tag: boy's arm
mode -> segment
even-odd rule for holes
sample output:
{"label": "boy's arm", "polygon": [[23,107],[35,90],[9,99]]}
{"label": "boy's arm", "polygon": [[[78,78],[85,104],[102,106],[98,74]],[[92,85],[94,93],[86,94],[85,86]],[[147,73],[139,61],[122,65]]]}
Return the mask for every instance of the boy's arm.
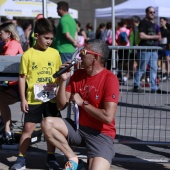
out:
{"label": "boy's arm", "polygon": [[27,113],[28,109],[28,104],[25,97],[25,91],[26,85],[25,87],[26,81],[26,76],[22,74],[20,74],[19,77],[19,90],[21,102],[21,110],[26,113]]}

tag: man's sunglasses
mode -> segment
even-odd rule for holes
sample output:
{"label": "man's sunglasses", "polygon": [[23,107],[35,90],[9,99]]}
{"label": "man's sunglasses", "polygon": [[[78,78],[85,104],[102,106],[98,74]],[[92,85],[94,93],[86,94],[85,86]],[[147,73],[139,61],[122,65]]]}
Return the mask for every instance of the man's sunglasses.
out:
{"label": "man's sunglasses", "polygon": [[155,14],[155,11],[151,11],[148,13],[152,14]]}
{"label": "man's sunglasses", "polygon": [[102,54],[88,50],[83,49],[81,50],[79,55],[81,56],[85,56],[87,54],[91,54],[99,56],[102,56]]}

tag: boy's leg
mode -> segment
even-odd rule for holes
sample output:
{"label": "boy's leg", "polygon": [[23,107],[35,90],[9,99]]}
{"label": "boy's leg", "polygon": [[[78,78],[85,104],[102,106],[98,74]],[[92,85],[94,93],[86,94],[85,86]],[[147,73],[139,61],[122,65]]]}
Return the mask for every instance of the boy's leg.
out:
{"label": "boy's leg", "polygon": [[24,126],[20,140],[19,153],[19,155],[21,155],[25,156],[26,154],[26,152],[29,146],[30,146],[31,140],[31,136],[35,128],[35,123],[27,122],[23,124],[25,125]]}
{"label": "boy's leg", "polygon": [[25,169],[25,157],[26,153],[31,141],[31,136],[35,128],[36,123],[40,123],[42,119],[43,105],[44,104],[40,104],[38,105],[29,105],[29,108],[28,113],[25,113],[24,126],[20,140],[19,153],[18,157],[16,161],[12,167],[11,166],[11,170],[24,169]]}
{"label": "boy's leg", "polygon": [[11,170],[15,170],[22,169],[22,170],[26,168],[26,164],[25,159],[26,152],[29,146],[30,145],[32,132],[34,131],[35,127],[35,123],[26,122],[25,124],[24,122],[24,126],[20,140],[19,153],[18,157],[14,164],[11,168]]}

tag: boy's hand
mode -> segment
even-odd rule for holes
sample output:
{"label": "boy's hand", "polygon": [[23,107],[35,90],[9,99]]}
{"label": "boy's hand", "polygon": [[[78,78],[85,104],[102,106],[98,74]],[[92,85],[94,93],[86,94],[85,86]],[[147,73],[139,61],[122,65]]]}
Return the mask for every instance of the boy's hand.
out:
{"label": "boy's hand", "polygon": [[28,113],[28,109],[29,110],[27,101],[24,99],[21,101],[21,111],[25,113]]}

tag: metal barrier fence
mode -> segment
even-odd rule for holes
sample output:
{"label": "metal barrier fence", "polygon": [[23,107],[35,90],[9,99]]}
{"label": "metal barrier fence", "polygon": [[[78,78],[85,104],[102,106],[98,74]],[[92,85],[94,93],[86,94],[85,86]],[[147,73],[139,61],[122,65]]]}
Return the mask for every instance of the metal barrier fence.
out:
{"label": "metal barrier fence", "polygon": [[[147,81],[150,77],[148,76],[149,70],[144,74],[143,79],[140,80],[140,84],[144,92],[140,93],[133,92],[133,86],[135,71],[134,63],[139,64],[140,62],[137,57],[137,51],[139,55],[144,51],[155,52],[159,53],[159,62],[164,64],[167,62],[164,57],[162,48],[158,47],[141,47],[137,46],[131,47],[110,46],[109,48],[113,50],[113,58],[110,52],[110,59],[107,64],[106,67],[115,73],[116,73],[120,81],[120,95],[119,102],[116,115],[116,124],[117,134],[115,142],[121,143],[144,144],[159,144],[170,145],[170,100],[169,96],[170,90],[170,81],[167,79],[163,79],[163,74],[165,71],[165,67],[163,67],[162,71],[157,72],[158,77],[157,82],[159,84],[159,88],[163,91],[159,94],[155,93],[150,93],[150,85]],[[14,73],[18,74],[19,69],[18,65],[19,65],[20,56],[16,57],[15,60],[11,57],[3,56],[0,60],[0,79],[1,81],[9,79],[10,80],[16,79],[17,77]],[[72,114],[71,105],[68,108],[67,116],[69,117],[73,115]],[[128,72],[129,74],[128,82],[123,81],[122,77],[126,75]],[[73,59],[76,55],[80,49],[74,54]],[[14,76],[10,77],[11,74],[14,74]],[[123,56],[118,56],[121,54]],[[7,74],[10,73],[10,75]]]}
{"label": "metal barrier fence", "polygon": [[[110,59],[107,64],[106,67],[112,71],[117,74],[120,84],[120,95],[119,102],[116,115],[116,123],[117,135],[115,141],[119,143],[134,144],[147,144],[170,145],[170,100],[169,96],[170,90],[169,91],[170,80],[163,81],[163,73],[165,72],[165,68],[163,66],[162,72],[154,70],[157,75],[156,82],[161,90],[160,94],[150,92],[150,81],[149,83],[150,75],[147,73],[151,72],[152,67],[152,63],[155,59],[155,57],[151,58],[150,69],[147,70],[140,80],[140,85],[143,90],[142,93],[133,92],[134,81],[135,71],[135,66],[140,64],[141,60],[137,60],[140,53],[147,52],[154,52],[159,53],[159,59],[154,62],[165,64],[165,58],[163,55],[163,49],[160,47],[143,47],[135,46],[131,47],[115,46],[111,46],[108,48],[112,49],[113,55],[110,54]],[[123,81],[123,77],[128,74],[128,81]],[[71,106],[68,106],[68,116],[70,116],[71,110]]]}

